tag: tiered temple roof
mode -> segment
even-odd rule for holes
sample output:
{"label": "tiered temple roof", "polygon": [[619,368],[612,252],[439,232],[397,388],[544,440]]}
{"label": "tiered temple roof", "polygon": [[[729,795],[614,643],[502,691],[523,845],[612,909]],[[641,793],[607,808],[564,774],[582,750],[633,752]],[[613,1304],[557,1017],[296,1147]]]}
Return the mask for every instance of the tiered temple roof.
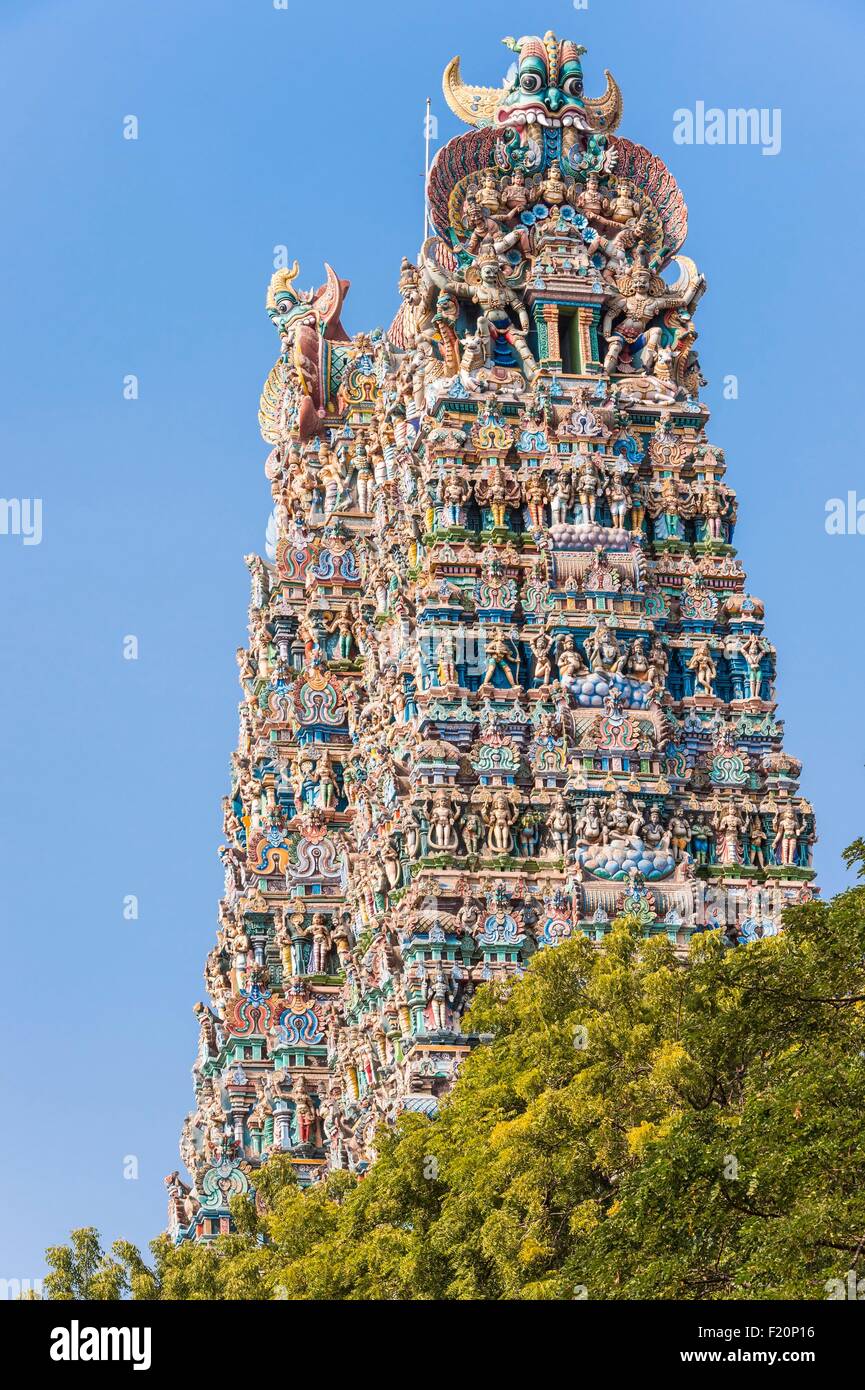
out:
{"label": "tiered temple roof", "polygon": [[578,932],[599,941],[624,910],[686,951],[692,933],[721,925],[730,945],[778,930],[781,908],[811,895],[814,814],[797,789],[801,765],[784,751],[774,696],[775,655],[734,547],[736,504],[722,450],[710,442],[693,319],[706,282],[682,249],[688,213],[675,181],[660,159],[617,134],[622,98],[609,73],[604,97],[585,98],[580,47],[549,34],[512,43],[516,64],[500,89],[466,87],[455,59],[444,74],[445,97],[470,128],[440,149],[427,184],[432,233],[398,275],[402,304],[389,331],[348,336],[339,319],[348,284],[329,269],[319,290],[300,291],[297,264],[274,274],[266,299],[281,351],[263,391],[260,416],[274,507],[267,557],[247,556],[252,582],[248,648],[240,649],[240,732],[225,803],[224,896],[205,974],[209,1003],[200,1003],[195,1109],[184,1125],[180,1152],[189,1175],[168,1178],[173,1236],[206,1239],[229,1228],[229,1199],[254,1187],[256,1169],[273,1152],[289,1153],[303,1183],[336,1166],[361,1171],[374,1158],[376,1129],[406,1109],[432,1114],[476,1038],[463,1030],[464,1010],[481,982],[523,972],[531,956]]}

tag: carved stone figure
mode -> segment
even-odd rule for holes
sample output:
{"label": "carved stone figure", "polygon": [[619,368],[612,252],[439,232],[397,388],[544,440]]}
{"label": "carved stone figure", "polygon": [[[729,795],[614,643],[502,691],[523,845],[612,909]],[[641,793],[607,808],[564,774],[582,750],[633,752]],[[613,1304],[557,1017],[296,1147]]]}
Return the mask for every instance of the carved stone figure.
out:
{"label": "carved stone figure", "polygon": [[569,849],[573,830],[573,819],[563,796],[559,794],[554,799],[551,807],[548,821],[550,837],[555,853],[564,857]]}
{"label": "carved stone figure", "polygon": [[703,694],[709,696],[713,695],[713,684],[717,676],[717,668],[708,642],[699,642],[687,662],[687,668],[694,673],[694,691],[695,695]]}
{"label": "carved stone figure", "polygon": [[486,666],[482,684],[486,686],[493,686],[496,674],[500,670],[508,687],[516,687],[516,675],[519,659],[512,639],[498,628],[494,628],[486,632],[484,647]]}

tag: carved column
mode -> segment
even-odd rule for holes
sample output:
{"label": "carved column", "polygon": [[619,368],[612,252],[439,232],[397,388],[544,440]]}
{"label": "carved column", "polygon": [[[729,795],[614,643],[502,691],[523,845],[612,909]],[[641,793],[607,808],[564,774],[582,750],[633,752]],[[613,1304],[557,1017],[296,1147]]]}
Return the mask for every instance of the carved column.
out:
{"label": "carved column", "polygon": [[598,373],[601,369],[598,353],[598,337],[597,333],[598,311],[594,306],[580,305],[577,311],[577,323],[579,348],[580,370],[587,373]]}
{"label": "carved column", "polygon": [[538,337],[538,352],[540,364],[548,369],[561,371],[562,365],[559,335],[559,308],[557,304],[535,304],[534,313]]}

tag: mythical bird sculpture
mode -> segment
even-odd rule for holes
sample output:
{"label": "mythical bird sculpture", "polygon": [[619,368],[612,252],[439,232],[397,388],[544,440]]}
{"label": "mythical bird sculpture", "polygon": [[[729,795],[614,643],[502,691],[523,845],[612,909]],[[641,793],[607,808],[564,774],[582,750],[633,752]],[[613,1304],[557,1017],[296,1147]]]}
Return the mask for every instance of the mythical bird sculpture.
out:
{"label": "mythical bird sculpture", "polygon": [[299,291],[293,286],[300,269],[296,260],[291,267],[277,270],[271,278],[266,301],[267,311],[278,331],[282,345],[282,357],[274,368],[267,387],[274,399],[278,399],[286,373],[295,378],[299,391],[297,426],[301,437],[306,438],[318,430],[329,399],[327,343],[350,341],[339,319],[341,308],[351,283],[339,278],[329,264],[325,263],[326,282],[316,290]]}

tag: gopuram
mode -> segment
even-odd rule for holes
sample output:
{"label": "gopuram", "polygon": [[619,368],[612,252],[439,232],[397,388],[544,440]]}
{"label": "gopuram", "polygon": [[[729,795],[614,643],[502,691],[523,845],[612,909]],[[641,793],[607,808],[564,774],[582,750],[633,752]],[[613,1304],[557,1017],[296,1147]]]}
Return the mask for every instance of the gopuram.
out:
{"label": "gopuram", "polygon": [[399,271],[400,308],[388,329],[348,336],[340,319],[349,285],[328,266],[320,289],[299,290],[297,264],[273,274],[266,303],[281,349],[262,394],[260,416],[274,505],[265,557],[245,557],[251,576],[249,644],[237,652],[242,701],[220,852],[226,877],[216,945],[206,960],[207,1003],[199,1003],[194,1111],[184,1124],[180,1153],[188,1175],[167,1178],[173,1239],[208,1239],[230,1229],[229,1199],[254,1188],[256,1169],[274,1153],[288,1154],[303,1184],[338,1166],[362,1172],[373,1158],[376,1129],[407,1109],[432,1115],[476,1037],[462,1030],[463,1011],[482,982],[521,973],[532,955],[580,932],[598,942],[625,911],[685,952],[693,932],[720,927],[731,946],[778,930],[782,907],[812,895],[813,809],[798,793],[800,763],[784,751],[774,695],[775,655],[733,544],[737,506],[721,448],[710,442],[694,318],[706,281],[682,250],[688,220],[682,195],[662,160],[620,135],[621,93],[608,72],[604,96],[585,97],[580,45],[548,35],[506,41],[516,58],[501,88],[467,87],[455,58],[444,73],[444,96],[468,129],[440,149],[426,183],[431,234]]}

